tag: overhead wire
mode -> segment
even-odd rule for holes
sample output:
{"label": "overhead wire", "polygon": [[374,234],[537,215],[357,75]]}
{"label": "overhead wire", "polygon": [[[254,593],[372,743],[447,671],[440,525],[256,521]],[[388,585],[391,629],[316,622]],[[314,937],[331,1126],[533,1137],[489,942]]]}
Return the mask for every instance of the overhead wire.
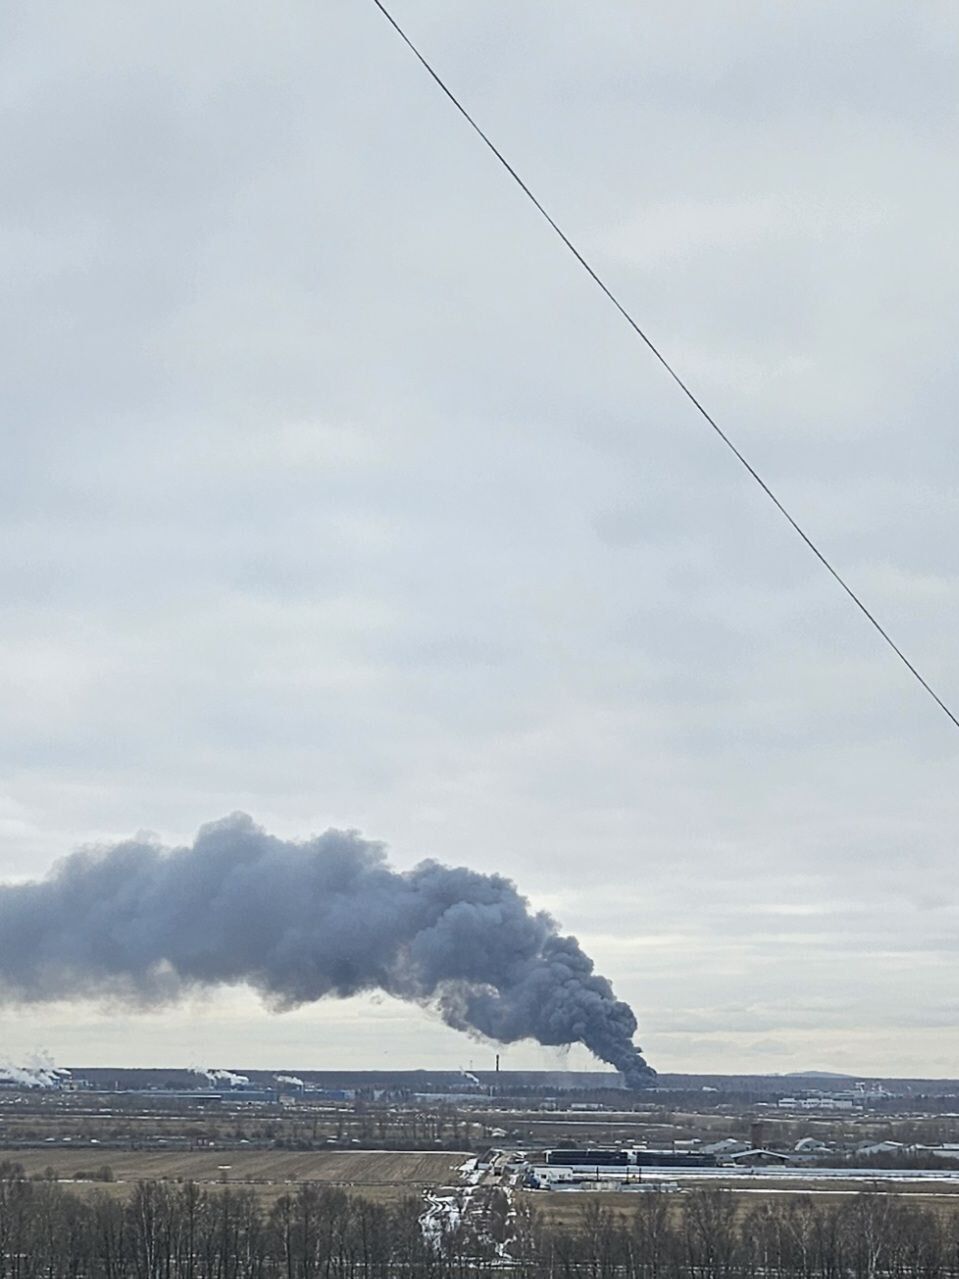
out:
{"label": "overhead wire", "polygon": [[732,454],[895,655],[958,730],[959,719],[910,660],[858,594],[830,561],[732,439],[711,414],[627,308],[558,223],[512,164],[484,130],[381,0],[371,0],[397,35],[453,106],[510,176],[571,254],[725,446]]}

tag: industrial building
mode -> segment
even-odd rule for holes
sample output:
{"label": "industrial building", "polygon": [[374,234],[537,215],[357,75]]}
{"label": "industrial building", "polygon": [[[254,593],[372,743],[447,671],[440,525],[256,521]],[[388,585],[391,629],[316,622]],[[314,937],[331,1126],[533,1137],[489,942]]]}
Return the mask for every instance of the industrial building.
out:
{"label": "industrial building", "polygon": [[550,1167],[568,1167],[589,1172],[598,1171],[614,1172],[656,1167],[681,1168],[716,1167],[718,1162],[715,1155],[695,1151],[654,1150],[639,1148],[629,1149],[552,1149],[545,1152],[545,1166]]}

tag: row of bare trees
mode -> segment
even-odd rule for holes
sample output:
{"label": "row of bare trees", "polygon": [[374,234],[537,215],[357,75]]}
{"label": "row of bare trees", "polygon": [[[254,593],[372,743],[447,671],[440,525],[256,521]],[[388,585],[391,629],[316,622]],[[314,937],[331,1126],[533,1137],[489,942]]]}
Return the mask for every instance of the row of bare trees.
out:
{"label": "row of bare trees", "polygon": [[102,1191],[81,1195],[51,1180],[26,1179],[17,1167],[0,1165],[0,1279],[472,1279],[502,1271],[529,1279],[790,1279],[956,1279],[959,1215],[921,1206],[908,1195],[853,1195],[837,1201],[804,1196],[763,1199],[744,1210],[742,1196],[706,1189],[681,1195],[638,1194],[628,1213],[614,1212],[593,1196],[563,1225],[550,1213],[522,1208],[512,1215],[506,1196],[497,1189],[483,1211],[452,1215],[446,1229],[423,1231],[423,1202],[381,1203],[308,1182],[266,1204],[251,1187],[231,1186],[206,1189],[191,1183],[140,1182],[128,1196]]}
{"label": "row of bare trees", "polygon": [[744,1279],[758,1275],[764,1279],[949,1279],[959,1273],[959,1213],[934,1211],[905,1194],[854,1194],[836,1200],[806,1194],[763,1199],[744,1209],[742,1196],[723,1190],[705,1189],[678,1196],[656,1193],[641,1194],[629,1214],[614,1213],[598,1199],[590,1199],[573,1224],[557,1228],[535,1212],[518,1229],[513,1248],[526,1273],[558,1279]]}
{"label": "row of bare trees", "polygon": [[251,1187],[227,1186],[208,1190],[191,1183],[140,1182],[128,1197],[102,1191],[82,1196],[52,1180],[28,1180],[10,1167],[0,1170],[0,1279],[280,1279],[390,1279],[397,1274],[442,1275],[443,1252],[425,1240],[419,1222],[423,1204],[415,1198],[398,1205],[380,1204],[308,1182],[266,1207]]}

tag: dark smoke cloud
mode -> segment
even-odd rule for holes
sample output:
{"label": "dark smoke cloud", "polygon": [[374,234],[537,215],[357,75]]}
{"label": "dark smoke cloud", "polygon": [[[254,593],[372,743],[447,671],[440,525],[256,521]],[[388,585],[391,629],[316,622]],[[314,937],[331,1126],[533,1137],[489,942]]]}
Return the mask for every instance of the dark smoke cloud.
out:
{"label": "dark smoke cloud", "polygon": [[33,1002],[78,997],[123,998],[144,1006],[174,999],[191,987],[247,983],[279,1010],[330,996],[344,998],[372,989],[437,1009],[451,1027],[506,1043],[529,1037],[545,1045],[583,1044],[639,1087],[653,1075],[633,1043],[637,1020],[572,936],[562,936],[547,913],[534,913],[509,879],[427,861],[402,874],[388,866],[383,846],[334,829],[301,844],[271,837],[241,813],[202,828],[193,846],[171,850],[138,841],[68,856],[42,881],[0,887],[0,994],[8,1000]]}

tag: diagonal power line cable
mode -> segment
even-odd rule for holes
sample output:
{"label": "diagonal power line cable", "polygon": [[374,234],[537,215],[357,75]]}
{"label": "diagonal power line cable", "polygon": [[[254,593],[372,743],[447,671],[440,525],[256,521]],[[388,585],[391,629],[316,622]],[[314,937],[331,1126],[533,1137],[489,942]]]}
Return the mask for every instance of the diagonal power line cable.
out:
{"label": "diagonal power line cable", "polygon": [[548,211],[510,162],[477,122],[390,12],[381,0],[373,0],[373,3],[430,77],[514,181],[590,278],[630,327],[709,426],[747,472],[817,559],[955,727],[959,729],[959,718],[935,691],[863,601],[798,522],[729,436],[720,426],[636,320]]}

